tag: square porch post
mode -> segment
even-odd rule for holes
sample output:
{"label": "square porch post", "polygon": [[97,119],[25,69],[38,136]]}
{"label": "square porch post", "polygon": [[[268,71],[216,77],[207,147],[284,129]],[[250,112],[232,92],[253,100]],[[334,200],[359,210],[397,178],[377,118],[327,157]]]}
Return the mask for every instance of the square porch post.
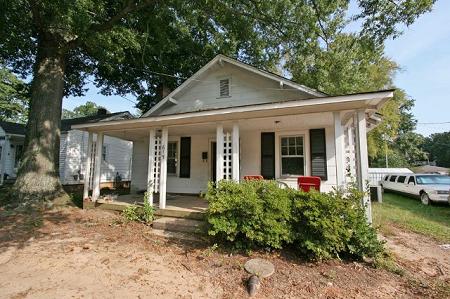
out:
{"label": "square porch post", "polygon": [[96,152],[94,168],[93,188],[92,197],[92,201],[97,201],[100,195],[100,184],[101,170],[102,160],[103,142],[104,136],[103,132],[99,132],[98,134],[97,132],[96,145]]}
{"label": "square porch post", "polygon": [[89,186],[91,174],[91,157],[92,153],[93,133],[89,131],[88,136],[88,141],[85,165],[84,178],[84,182],[83,199],[87,199],[89,195]]}
{"label": "square porch post", "polygon": [[345,136],[341,118],[341,112],[333,112],[334,121],[335,143],[335,150],[336,172],[336,177],[337,187],[344,187],[345,183],[345,153],[344,149],[345,143]]}
{"label": "square porch post", "polygon": [[232,134],[232,179],[237,182],[239,182],[240,176],[239,172],[240,168],[239,154],[240,150],[239,135],[239,127],[238,123],[234,123],[233,125]]}
{"label": "square porch post", "polygon": [[155,159],[155,143],[156,133],[155,129],[151,128],[149,132],[149,146],[148,161],[148,165],[147,192],[147,198],[151,206],[152,205],[153,206],[154,189],[155,181],[155,171],[154,167]]}
{"label": "square porch post", "polygon": [[224,160],[223,156],[224,154],[224,139],[223,126],[222,124],[218,124],[216,130],[216,183],[223,179],[223,174],[224,164],[223,166]]}
{"label": "square porch post", "polygon": [[166,207],[166,193],[167,171],[167,165],[168,143],[168,130],[167,126],[162,128],[161,143],[161,157],[160,174],[159,197],[159,208],[161,209],[165,209]]}
{"label": "square porch post", "polygon": [[[356,150],[357,178],[358,186],[361,191],[366,191],[366,183],[368,179],[368,155],[367,142],[366,119],[364,110],[358,110],[355,117],[356,141]],[[372,217],[370,197],[366,194],[363,199],[362,203],[365,210],[367,219],[369,223],[372,223]]]}
{"label": "square porch post", "polygon": [[5,134],[5,138],[2,147],[0,165],[0,185],[3,185],[4,180],[4,176],[6,165],[6,160],[7,152],[9,149],[9,143],[8,138]]}

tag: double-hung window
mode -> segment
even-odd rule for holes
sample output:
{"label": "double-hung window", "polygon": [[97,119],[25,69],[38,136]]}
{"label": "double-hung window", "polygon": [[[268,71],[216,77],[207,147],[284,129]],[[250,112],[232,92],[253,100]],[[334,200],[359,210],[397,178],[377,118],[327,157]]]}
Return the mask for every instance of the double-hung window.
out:
{"label": "double-hung window", "polygon": [[304,140],[303,136],[288,136],[284,137],[281,137],[281,175],[304,175],[305,162],[304,157]]}
{"label": "double-hung window", "polygon": [[176,175],[177,173],[177,142],[168,142],[167,161],[167,173],[170,175]]}

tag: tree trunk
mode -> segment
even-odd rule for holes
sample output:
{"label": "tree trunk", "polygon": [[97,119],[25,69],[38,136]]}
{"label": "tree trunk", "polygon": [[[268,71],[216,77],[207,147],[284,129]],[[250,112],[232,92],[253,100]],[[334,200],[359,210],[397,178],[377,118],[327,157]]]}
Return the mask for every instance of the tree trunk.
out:
{"label": "tree trunk", "polygon": [[55,199],[65,194],[59,179],[59,156],[62,101],[64,90],[64,78],[66,50],[54,40],[45,37],[38,39],[38,50],[34,68],[34,73],[31,88],[31,99],[26,136],[25,149],[14,188],[15,194],[19,200],[34,200]]}

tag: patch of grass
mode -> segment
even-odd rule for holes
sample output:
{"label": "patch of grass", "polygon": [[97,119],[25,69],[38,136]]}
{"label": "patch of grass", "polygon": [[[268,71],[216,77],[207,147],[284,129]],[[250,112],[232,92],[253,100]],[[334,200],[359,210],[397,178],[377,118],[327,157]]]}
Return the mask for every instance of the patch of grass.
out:
{"label": "patch of grass", "polygon": [[443,242],[450,242],[450,207],[446,204],[424,206],[419,200],[390,193],[383,194],[383,203],[373,203],[373,218],[375,226],[380,226],[381,231],[386,234],[393,233],[389,226],[395,225],[412,231],[421,234],[432,237],[437,240]]}
{"label": "patch of grass", "polygon": [[390,272],[401,276],[405,275],[405,270],[399,266],[391,256],[387,254],[383,256],[376,259],[375,258],[374,264],[375,268],[385,269],[386,270]]}
{"label": "patch of grass", "polygon": [[83,208],[83,194],[81,193],[70,193],[69,195],[71,200],[74,205],[80,208]]}

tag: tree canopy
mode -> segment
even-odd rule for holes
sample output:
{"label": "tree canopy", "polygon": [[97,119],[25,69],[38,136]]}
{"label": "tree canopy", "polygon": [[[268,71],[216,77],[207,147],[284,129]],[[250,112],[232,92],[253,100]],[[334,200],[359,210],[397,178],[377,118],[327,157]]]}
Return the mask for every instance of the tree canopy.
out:
{"label": "tree canopy", "polygon": [[442,133],[437,133],[433,134],[425,139],[423,146],[424,150],[430,153],[429,160],[435,160],[438,166],[450,168],[450,132],[446,132]]}
{"label": "tree canopy", "polygon": [[25,123],[27,120],[29,97],[29,90],[28,85],[21,80],[7,69],[2,67],[0,70],[0,120],[22,123]]}
{"label": "tree canopy", "polygon": [[100,106],[93,102],[89,101],[88,100],[85,104],[77,106],[73,110],[63,109],[62,114],[62,119],[76,118],[81,117],[93,115],[95,115],[98,111],[99,108],[107,109],[104,107]]}
{"label": "tree canopy", "polygon": [[[348,37],[334,33],[342,33],[349,21],[359,21],[362,26],[360,31],[350,38],[363,40],[374,49],[378,49],[385,39],[398,35],[398,25],[409,25],[419,16],[432,8],[434,0],[357,0],[358,11],[351,19],[347,16],[350,0],[312,0],[302,1],[280,0],[252,1],[242,0],[194,0],[190,1],[126,0],[113,1],[99,0],[64,0],[60,1],[40,0],[14,0],[0,2],[0,30],[5,34],[0,35],[0,62],[21,76],[32,76],[30,108],[27,129],[27,143],[23,161],[19,170],[15,186],[18,198],[47,197],[53,198],[62,192],[57,169],[59,149],[59,133],[63,96],[68,95],[82,95],[91,76],[104,95],[134,93],[139,101],[138,108],[145,111],[160,99],[156,91],[162,86],[175,87],[218,53],[229,55],[251,64],[271,70],[284,63],[301,79],[301,73],[294,70],[304,68],[297,60],[303,58],[314,59],[319,50],[333,44],[338,48],[346,44]],[[315,71],[313,66],[305,65],[306,70]],[[329,75],[336,79],[335,70]],[[342,83],[342,89],[350,89]],[[317,63],[316,68],[322,67],[321,63]],[[318,70],[319,75],[324,71]]]}

